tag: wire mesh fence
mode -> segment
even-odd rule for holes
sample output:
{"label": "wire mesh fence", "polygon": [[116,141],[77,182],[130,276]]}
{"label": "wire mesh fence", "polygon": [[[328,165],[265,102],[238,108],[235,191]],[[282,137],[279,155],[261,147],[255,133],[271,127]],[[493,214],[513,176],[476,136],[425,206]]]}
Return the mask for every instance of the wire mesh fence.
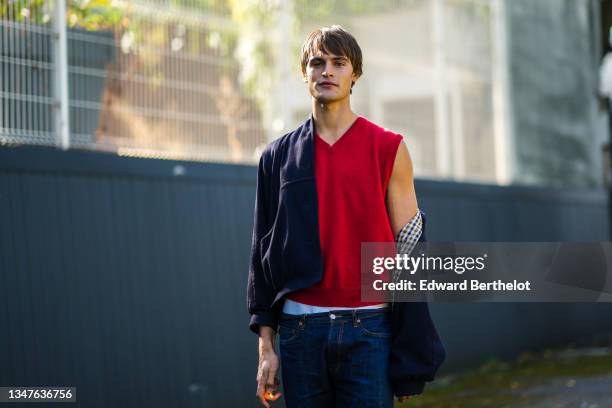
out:
{"label": "wire mesh fence", "polygon": [[28,9],[29,4],[23,1],[11,2],[3,0],[1,8],[0,73],[0,89],[2,105],[0,111],[0,130],[3,142],[20,141],[35,144],[54,144],[56,136],[54,132],[53,113],[54,94],[52,88],[52,75],[55,67],[51,57],[52,49],[51,41],[52,31],[49,22],[49,5],[39,0]]}
{"label": "wire mesh fence", "polygon": [[[412,155],[417,175],[494,181],[503,173],[506,142],[503,83],[498,69],[506,62],[498,57],[500,1],[468,0],[292,1],[151,0],[141,1],[97,0],[1,0],[0,45],[0,144],[38,144],[108,151],[123,155],[209,161],[255,163],[264,145],[291,129],[308,116],[312,105],[299,69],[299,48],[308,31],[324,25],[342,24],[357,37],[364,54],[364,71],[350,100],[356,112],[404,135]],[[62,144],[60,111],[67,110],[67,145]],[[66,57],[63,61],[57,51],[62,30],[65,34]],[[65,25],[58,25],[57,5],[65,1]],[[67,78],[67,101],[60,94],[62,78]]]}
{"label": "wire mesh fence", "polygon": [[[191,1],[174,4],[166,2],[126,3],[102,1],[96,2],[68,2],[66,36],[70,147],[111,151],[126,155],[213,161],[252,161],[254,150],[266,140],[256,102],[238,84],[239,65],[231,54],[236,40],[236,24],[231,21],[222,5]],[[2,117],[0,124],[2,142],[9,143],[56,145],[58,141],[57,128],[54,118],[59,108],[58,96],[54,91],[57,70],[62,69],[54,54],[53,5],[40,1],[13,3],[3,0],[1,65],[2,69]]]}

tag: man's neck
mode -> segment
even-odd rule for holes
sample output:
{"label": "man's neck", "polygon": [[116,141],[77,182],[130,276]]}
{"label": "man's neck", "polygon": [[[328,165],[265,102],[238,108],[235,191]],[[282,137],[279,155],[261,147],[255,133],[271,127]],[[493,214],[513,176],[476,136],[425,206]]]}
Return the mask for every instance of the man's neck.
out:
{"label": "man's neck", "polygon": [[358,116],[352,110],[349,103],[341,104],[323,104],[313,99],[313,114],[316,131],[320,136],[333,141],[337,140],[352,124]]}

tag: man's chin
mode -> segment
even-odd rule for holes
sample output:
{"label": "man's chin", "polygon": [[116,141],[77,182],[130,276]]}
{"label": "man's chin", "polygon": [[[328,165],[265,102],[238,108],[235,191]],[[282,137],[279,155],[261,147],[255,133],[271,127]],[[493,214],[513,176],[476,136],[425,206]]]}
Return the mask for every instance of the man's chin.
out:
{"label": "man's chin", "polygon": [[318,96],[314,96],[314,98],[317,103],[324,104],[328,104],[336,102],[342,99],[343,98],[331,97],[323,95],[316,95]]}

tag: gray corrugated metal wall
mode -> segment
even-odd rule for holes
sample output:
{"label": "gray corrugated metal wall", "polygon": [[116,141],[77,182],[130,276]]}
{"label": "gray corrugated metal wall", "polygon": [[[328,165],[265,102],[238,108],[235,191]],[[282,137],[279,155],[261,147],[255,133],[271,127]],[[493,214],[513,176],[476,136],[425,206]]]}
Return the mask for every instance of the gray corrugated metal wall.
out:
{"label": "gray corrugated metal wall", "polygon": [[[80,407],[146,407],[258,406],[254,396],[257,356],[256,337],[248,331],[245,296],[256,170],[247,166],[137,159],[97,153],[21,147],[0,149],[0,385],[76,385]],[[554,192],[529,188],[484,186],[416,180],[419,205],[427,212],[429,240],[483,240],[502,241],[609,240],[607,197],[603,191]],[[549,346],[612,327],[612,304],[507,304],[432,305],[432,311],[449,352],[445,370],[473,364],[490,355],[511,356],[524,348]]]}

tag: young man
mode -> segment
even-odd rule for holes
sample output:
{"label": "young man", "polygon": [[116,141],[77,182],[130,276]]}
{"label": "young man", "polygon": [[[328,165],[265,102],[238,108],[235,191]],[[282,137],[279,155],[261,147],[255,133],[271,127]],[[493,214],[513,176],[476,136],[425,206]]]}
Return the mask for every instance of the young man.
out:
{"label": "young man", "polygon": [[[401,402],[422,391],[426,381],[431,381],[445,357],[444,349],[431,320],[426,303],[395,303],[391,309],[388,303],[362,302],[360,294],[360,242],[397,242],[398,249],[412,248],[417,241],[424,241],[425,214],[419,210],[414,189],[411,159],[402,136],[385,129],[354,113],[350,105],[350,95],[362,72],[361,50],[354,37],[339,25],[313,30],[302,47],[302,72],[312,98],[312,116],[299,127],[269,144],[264,151],[259,163],[251,262],[247,290],[247,306],[251,316],[250,329],[259,335],[259,360],[257,395],[264,407],[279,396],[277,373],[281,367],[286,407],[392,407],[394,393]],[[279,333],[280,362],[274,346],[277,329]]]}

